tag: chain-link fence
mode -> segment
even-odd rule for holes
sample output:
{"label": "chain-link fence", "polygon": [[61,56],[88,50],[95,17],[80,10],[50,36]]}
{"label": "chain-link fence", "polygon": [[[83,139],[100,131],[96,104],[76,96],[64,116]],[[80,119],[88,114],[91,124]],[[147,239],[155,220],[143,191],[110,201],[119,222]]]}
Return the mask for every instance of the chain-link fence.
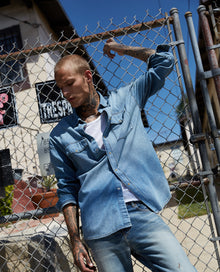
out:
{"label": "chain-link fence", "polygon": [[[172,43],[172,31],[169,26],[172,22],[172,18],[167,17],[159,12],[155,16],[148,14],[139,22],[136,18],[132,21],[125,20],[120,24],[116,26],[112,20],[104,27],[100,25],[92,32],[86,28],[82,38],[76,37],[76,33],[67,41],[62,34],[56,42],[49,36],[48,41],[42,45],[36,38],[36,43],[26,41],[21,50],[16,50],[16,43],[7,51],[2,47],[0,59],[1,82],[0,97],[0,121],[1,149],[5,162],[1,162],[4,167],[4,180],[1,189],[0,210],[1,214],[0,235],[0,271],[75,271],[66,228],[62,214],[58,213],[55,208],[40,208],[44,199],[40,198],[40,204],[37,203],[36,194],[43,196],[48,189],[55,188],[53,173],[48,158],[48,134],[60,119],[73,112],[71,108],[60,92],[59,88],[55,86],[53,71],[56,62],[62,55],[77,53],[83,56],[90,62],[94,75],[94,82],[98,90],[106,94],[113,89],[129,83],[143,73],[147,68],[146,63],[126,56],[117,56],[112,61],[102,54],[106,38],[113,37],[118,41],[127,45],[153,48],[162,43],[171,44],[175,54],[175,43]],[[192,145],[189,140],[193,130],[191,115],[188,105],[188,98],[183,89],[178,67],[178,59],[173,71],[169,76],[163,89],[149,100],[146,105],[143,116],[143,122],[160,160],[172,192],[172,199],[161,214],[163,218],[169,225],[184,248],[191,261],[199,272],[218,271],[219,263],[218,244],[213,237],[217,236],[213,222],[211,210],[206,190],[207,179],[199,174],[202,168],[199,153],[196,145]],[[134,271],[148,271],[148,270],[134,260]],[[13,180],[10,176],[10,162],[13,169]]]}

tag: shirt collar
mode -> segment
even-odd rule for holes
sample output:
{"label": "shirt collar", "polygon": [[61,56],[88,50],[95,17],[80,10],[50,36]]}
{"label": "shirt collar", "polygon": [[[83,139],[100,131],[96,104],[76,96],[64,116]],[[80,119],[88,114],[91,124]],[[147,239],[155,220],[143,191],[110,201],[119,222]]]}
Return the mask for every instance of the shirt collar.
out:
{"label": "shirt collar", "polygon": [[100,101],[99,105],[98,110],[100,110],[106,107],[107,107],[108,103],[107,105],[107,101],[100,92],[97,91],[98,95],[99,95]]}
{"label": "shirt collar", "polygon": [[[102,112],[104,108],[108,106],[108,105],[107,101],[99,91],[96,92],[98,93],[100,100],[98,110],[100,113]],[[78,123],[85,123],[77,114],[74,108],[73,110],[75,114],[78,119]]]}

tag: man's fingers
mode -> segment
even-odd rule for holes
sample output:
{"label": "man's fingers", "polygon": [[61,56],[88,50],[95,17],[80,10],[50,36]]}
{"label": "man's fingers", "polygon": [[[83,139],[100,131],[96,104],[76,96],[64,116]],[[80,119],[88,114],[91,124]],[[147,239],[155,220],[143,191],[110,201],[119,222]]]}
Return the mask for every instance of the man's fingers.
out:
{"label": "man's fingers", "polygon": [[85,272],[92,272],[96,271],[96,268],[90,260],[88,261],[90,262],[86,262],[84,258],[80,259],[78,262],[74,263],[79,267],[80,271]]}
{"label": "man's fingers", "polygon": [[105,46],[104,44],[103,52],[105,56],[106,54],[109,58],[113,59],[115,56],[115,54],[111,52],[111,48],[110,50],[111,46],[110,43],[114,42],[114,39],[113,38],[109,38],[106,42]]}
{"label": "man's fingers", "polygon": [[106,42],[107,43],[113,42],[115,40],[113,38],[109,38]]}
{"label": "man's fingers", "polygon": [[109,51],[106,53],[109,58],[113,59],[115,56],[116,55],[110,52],[112,51]]}
{"label": "man's fingers", "polygon": [[84,246],[79,248],[78,248],[74,255],[75,264],[78,268],[79,266],[80,271],[85,272],[92,272],[96,271],[96,269],[90,258],[88,253]]}
{"label": "man's fingers", "polygon": [[115,56],[115,54],[111,52],[112,51],[108,48],[107,48],[106,44],[103,50],[105,56],[106,55],[111,58],[114,58]]}
{"label": "man's fingers", "polygon": [[92,271],[96,271],[96,269],[89,256],[89,254],[86,254],[85,257],[86,267],[90,268]]}

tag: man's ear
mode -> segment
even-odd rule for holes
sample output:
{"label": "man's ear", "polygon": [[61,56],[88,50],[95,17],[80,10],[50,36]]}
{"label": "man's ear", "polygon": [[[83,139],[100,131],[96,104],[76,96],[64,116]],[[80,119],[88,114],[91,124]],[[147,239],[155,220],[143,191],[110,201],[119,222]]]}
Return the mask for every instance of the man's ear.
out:
{"label": "man's ear", "polygon": [[86,70],[84,73],[84,75],[86,79],[89,83],[92,82],[92,72],[90,70]]}

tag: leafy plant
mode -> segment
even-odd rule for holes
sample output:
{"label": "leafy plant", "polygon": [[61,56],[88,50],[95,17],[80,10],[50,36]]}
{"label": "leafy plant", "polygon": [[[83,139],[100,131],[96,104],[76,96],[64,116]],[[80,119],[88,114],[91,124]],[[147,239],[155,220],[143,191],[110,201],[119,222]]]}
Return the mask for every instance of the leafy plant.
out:
{"label": "leafy plant", "polygon": [[41,185],[47,190],[45,191],[51,191],[52,187],[54,187],[57,183],[57,181],[55,175],[48,175],[50,176],[45,176],[43,177]]}
{"label": "leafy plant", "polygon": [[0,215],[2,216],[12,214],[12,208],[13,196],[13,192],[14,186],[12,185],[10,185],[5,187],[5,197],[0,199]]}

